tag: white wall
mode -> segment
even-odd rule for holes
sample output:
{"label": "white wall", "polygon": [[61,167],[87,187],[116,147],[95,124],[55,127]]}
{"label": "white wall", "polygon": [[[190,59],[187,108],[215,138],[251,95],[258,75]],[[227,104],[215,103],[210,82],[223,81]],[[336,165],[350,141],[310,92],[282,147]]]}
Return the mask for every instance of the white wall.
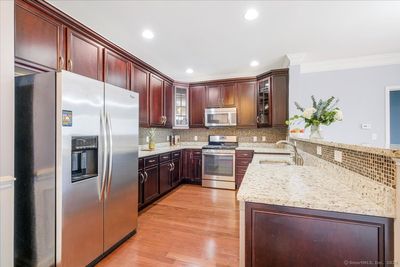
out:
{"label": "white wall", "polygon": [[8,267],[13,266],[13,206],[14,200],[12,187],[14,172],[14,0],[0,1],[0,195],[0,267]]}
{"label": "white wall", "polygon": [[[392,85],[400,85],[400,65],[391,65],[331,71],[301,73],[301,69],[299,65],[289,67],[289,75],[290,79],[289,84],[289,108],[290,116],[300,113],[296,109],[293,103],[297,101],[303,106],[311,106],[311,95],[315,95],[317,99],[320,98],[326,99],[333,95],[341,100],[339,105],[344,114],[344,121],[333,124],[327,128],[323,127],[323,134],[326,140],[343,143],[360,144],[366,144],[383,147],[385,144],[385,87]],[[361,130],[361,123],[368,123],[372,124],[372,130]],[[372,140],[372,134],[377,134],[377,140]]]}

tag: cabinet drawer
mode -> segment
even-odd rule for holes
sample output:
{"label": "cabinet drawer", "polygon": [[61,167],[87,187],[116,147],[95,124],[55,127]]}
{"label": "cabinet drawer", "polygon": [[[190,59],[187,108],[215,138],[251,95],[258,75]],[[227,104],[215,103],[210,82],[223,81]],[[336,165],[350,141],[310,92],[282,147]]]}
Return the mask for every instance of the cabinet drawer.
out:
{"label": "cabinet drawer", "polygon": [[236,152],[236,157],[239,158],[251,158],[253,157],[253,153],[255,153],[251,150],[239,150],[237,151]]}
{"label": "cabinet drawer", "polygon": [[178,152],[172,152],[172,158],[175,159],[180,159],[181,157],[181,151],[176,151]]}
{"label": "cabinet drawer", "polygon": [[138,168],[139,170],[144,168],[144,159],[143,158],[139,158]]}
{"label": "cabinet drawer", "polygon": [[159,161],[158,158],[158,156],[152,156],[154,157],[149,157],[144,159],[144,167],[147,167],[145,168],[152,166],[157,165]]}
{"label": "cabinet drawer", "polygon": [[253,158],[237,158],[236,161],[236,166],[246,166],[246,167],[251,163],[252,159]]}
{"label": "cabinet drawer", "polygon": [[171,153],[163,153],[165,154],[161,154],[159,157],[160,164],[162,162],[169,161],[171,158]]}

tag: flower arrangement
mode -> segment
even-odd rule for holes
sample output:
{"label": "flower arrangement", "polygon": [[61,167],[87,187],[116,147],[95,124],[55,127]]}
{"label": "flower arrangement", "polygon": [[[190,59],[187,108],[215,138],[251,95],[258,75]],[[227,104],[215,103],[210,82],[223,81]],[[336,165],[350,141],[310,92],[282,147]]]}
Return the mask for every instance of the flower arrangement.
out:
{"label": "flower arrangement", "polygon": [[316,101],[314,96],[311,96],[312,103],[312,107],[304,108],[295,101],[295,106],[303,113],[300,115],[296,115],[290,118],[286,123],[287,125],[291,125],[300,120],[305,122],[305,128],[311,127],[311,134],[310,138],[322,138],[319,129],[320,125],[325,125],[327,126],[337,121],[343,121],[343,114],[341,110],[337,106],[339,100],[332,96],[326,101],[322,100]]}

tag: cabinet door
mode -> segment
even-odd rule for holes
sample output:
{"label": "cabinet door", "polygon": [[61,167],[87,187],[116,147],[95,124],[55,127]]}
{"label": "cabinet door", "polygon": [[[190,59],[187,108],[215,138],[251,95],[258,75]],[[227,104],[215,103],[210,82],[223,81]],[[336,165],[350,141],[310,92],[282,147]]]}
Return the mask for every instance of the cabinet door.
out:
{"label": "cabinet door", "polygon": [[205,86],[195,86],[189,88],[189,110],[190,108],[189,117],[189,126],[194,128],[197,127],[204,127],[204,120],[205,98]]}
{"label": "cabinet door", "polygon": [[129,89],[129,76],[130,78],[129,68],[130,62],[126,59],[110,51],[105,49],[105,78],[105,82],[112,84],[119,87]]}
{"label": "cabinet door", "polygon": [[201,181],[202,177],[202,159],[200,158],[194,158],[193,161],[193,178]]}
{"label": "cabinet door", "polygon": [[159,195],[159,181],[158,170],[159,170],[158,166],[156,166],[149,168],[144,169],[145,179],[143,186],[143,202],[146,203],[150,201]]}
{"label": "cabinet door", "polygon": [[270,77],[263,79],[258,82],[257,95],[257,121],[258,127],[267,127],[271,126],[271,93],[271,81]]}
{"label": "cabinet door", "polygon": [[237,109],[238,122],[237,127],[257,127],[257,112],[256,108],[257,108],[256,82],[245,82],[237,84]]}
{"label": "cabinet door", "polygon": [[272,118],[271,118],[273,126],[286,126],[285,122],[288,118],[288,75],[277,75],[272,77],[271,97],[272,107]]}
{"label": "cabinet door", "polygon": [[88,77],[99,80],[103,80],[103,48],[101,45],[90,39],[68,28],[67,31],[67,70]]}
{"label": "cabinet door", "polygon": [[164,112],[163,111],[163,80],[157,76],[151,73],[150,78],[150,126],[163,126],[163,122],[162,117]]}
{"label": "cabinet door", "polygon": [[173,186],[179,183],[181,178],[181,171],[180,173],[181,168],[180,163],[181,163],[181,159],[174,159],[173,162],[172,180],[172,184]]}
{"label": "cabinet door", "polygon": [[53,20],[44,14],[25,4],[20,2],[16,2],[15,9],[15,59],[18,65],[19,64],[41,70],[55,70],[63,68],[64,55],[63,36],[63,28],[61,24]]}
{"label": "cabinet door", "polygon": [[221,87],[219,86],[207,86],[206,95],[206,99],[207,99],[206,103],[206,107],[209,108],[218,107],[222,106],[221,89]]}
{"label": "cabinet door", "polygon": [[161,194],[167,191],[171,188],[171,177],[172,165],[170,162],[166,162],[161,164],[160,165],[160,194]]}
{"label": "cabinet door", "polygon": [[166,118],[165,127],[169,127],[170,128],[172,127],[173,119],[173,88],[172,84],[166,81],[164,81],[164,115]]}
{"label": "cabinet door", "polygon": [[144,69],[132,64],[131,67],[131,90],[135,91],[135,92],[139,93],[139,125],[142,127],[149,127],[149,72]]}
{"label": "cabinet door", "polygon": [[221,86],[221,103],[223,107],[235,107],[236,105],[236,84],[234,83],[232,84],[228,84]]}

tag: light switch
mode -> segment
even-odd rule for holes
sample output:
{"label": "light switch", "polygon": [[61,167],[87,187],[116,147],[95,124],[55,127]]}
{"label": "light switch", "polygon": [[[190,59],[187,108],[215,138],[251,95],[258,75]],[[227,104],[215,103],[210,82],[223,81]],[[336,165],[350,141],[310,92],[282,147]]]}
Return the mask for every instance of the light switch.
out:
{"label": "light switch", "polygon": [[149,136],[146,136],[146,143],[149,143]]}
{"label": "light switch", "polygon": [[257,142],[257,136],[253,136],[253,142]]}
{"label": "light switch", "polygon": [[361,126],[361,128],[365,130],[369,130],[372,129],[372,125],[367,123],[362,123]]}
{"label": "light switch", "polygon": [[194,136],[194,141],[198,141],[198,136]]}
{"label": "light switch", "polygon": [[266,140],[266,136],[262,136],[262,141],[265,142]]}
{"label": "light switch", "polygon": [[170,142],[170,136],[169,135],[166,137],[168,143],[169,140]]}
{"label": "light switch", "polygon": [[342,161],[342,152],[337,150],[334,150],[334,160],[341,163]]}
{"label": "light switch", "polygon": [[317,155],[322,155],[322,147],[321,146],[317,146]]}

